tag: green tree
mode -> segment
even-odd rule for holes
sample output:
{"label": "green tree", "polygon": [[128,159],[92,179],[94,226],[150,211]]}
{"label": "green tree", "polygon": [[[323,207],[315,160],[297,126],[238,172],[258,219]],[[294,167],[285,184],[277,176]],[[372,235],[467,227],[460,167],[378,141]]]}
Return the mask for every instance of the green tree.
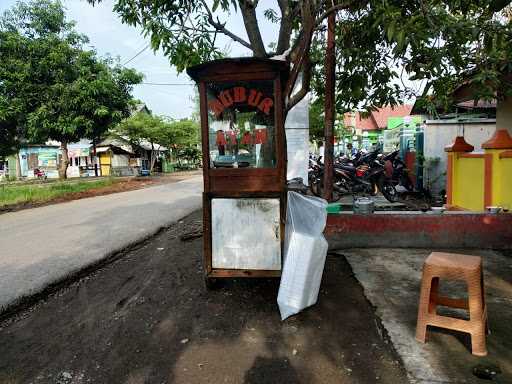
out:
{"label": "green tree", "polygon": [[[357,108],[372,109],[385,104],[395,104],[419,93],[400,81],[409,78],[426,83],[420,96],[427,102],[434,93],[440,102],[447,104],[454,85],[464,81],[473,81],[479,90],[477,97],[487,98],[509,94],[511,87],[510,82],[503,81],[502,74],[510,71],[512,50],[510,21],[505,10],[509,0],[457,0],[446,2],[435,0],[338,0],[331,1],[307,0],[294,1],[277,0],[277,7],[264,10],[265,18],[279,25],[279,33],[275,41],[270,44],[272,51],[265,49],[255,11],[263,3],[256,0],[226,0],[200,1],[115,0],[114,9],[126,23],[141,27],[146,35],[150,36],[153,49],[162,49],[179,71],[191,65],[222,56],[222,51],[216,44],[217,35],[222,34],[252,51],[257,58],[283,54],[292,64],[292,70],[285,90],[287,111],[309,92],[313,77],[313,90],[321,99],[325,83],[323,74],[325,18],[332,12],[337,12],[336,33],[337,49],[337,112]],[[247,37],[236,35],[226,27],[226,17],[238,17],[243,21]],[[292,96],[292,90],[299,72],[305,74],[301,89]],[[102,0],[87,0],[93,4]]]}
{"label": "green tree", "polygon": [[324,106],[318,99],[311,103],[309,110],[309,132],[311,140],[317,140],[324,137]]}
{"label": "green tree", "polygon": [[185,147],[196,146],[200,142],[199,138],[200,134],[200,126],[197,122],[190,119],[181,119],[170,123],[169,130],[162,132],[163,135],[166,139],[168,144],[170,144],[181,147]]}
{"label": "green tree", "polygon": [[123,68],[109,59],[99,59],[94,51],[88,51],[83,48],[88,39],[74,30],[73,24],[66,21],[62,5],[59,1],[35,0],[29,3],[18,3],[12,10],[5,13],[0,21],[0,110],[0,120],[4,129],[10,132],[10,147],[15,150],[23,139],[36,142],[43,142],[49,139],[61,142],[62,156],[59,168],[59,177],[65,178],[68,164],[67,145],[82,138],[97,139],[105,131],[129,115],[132,86],[142,81],[142,76],[133,70]]}
{"label": "green tree", "polygon": [[171,150],[171,155],[177,158],[179,160],[184,159],[190,162],[197,162],[201,156],[201,151],[197,148],[200,141],[200,126],[198,122],[190,119],[181,119],[170,123],[169,129],[163,132],[162,133],[163,138]]}
{"label": "green tree", "polygon": [[[457,1],[443,2],[423,0],[413,1],[387,1],[370,1],[354,12],[342,12],[337,15],[336,31],[336,105],[338,113],[359,109],[372,110],[384,105],[395,105],[405,100],[416,98],[433,112],[439,107],[448,108],[452,103],[451,95],[455,87],[467,82],[473,83],[476,98],[491,99],[510,95],[512,90],[511,83],[502,76],[512,70],[512,27],[503,7],[511,1]],[[325,81],[323,58],[326,44],[324,34],[316,34],[312,48],[313,74],[313,87],[317,95],[322,99]]]}
{"label": "green tree", "polygon": [[136,150],[139,149],[147,143],[151,146],[150,161],[150,170],[152,171],[158,155],[160,145],[162,142],[162,132],[169,124],[161,116],[154,116],[150,114],[140,112],[131,116],[124,120],[114,129],[113,133],[127,139]]}
{"label": "green tree", "polygon": [[188,119],[173,121],[160,116],[149,115],[146,113],[137,113],[121,122],[114,130],[114,134],[128,139],[134,147],[139,147],[145,143],[149,143],[152,149],[151,153],[150,166],[152,170],[156,161],[159,146],[161,145],[170,149],[172,148],[176,154],[182,149],[197,146],[199,134],[199,125],[198,123]]}

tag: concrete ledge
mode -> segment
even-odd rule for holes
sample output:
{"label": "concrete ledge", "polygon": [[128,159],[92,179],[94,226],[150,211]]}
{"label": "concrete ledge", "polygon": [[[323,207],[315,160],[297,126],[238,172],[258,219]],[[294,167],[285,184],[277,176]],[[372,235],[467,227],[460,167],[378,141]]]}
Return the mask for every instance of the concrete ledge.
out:
{"label": "concrete ledge", "polygon": [[495,249],[512,249],[512,214],[483,214],[471,212],[457,212],[453,211],[438,215],[418,212],[381,212],[370,215],[360,215],[351,213],[329,214],[327,220],[325,234],[329,244],[329,249],[376,247],[413,248],[462,248]]}

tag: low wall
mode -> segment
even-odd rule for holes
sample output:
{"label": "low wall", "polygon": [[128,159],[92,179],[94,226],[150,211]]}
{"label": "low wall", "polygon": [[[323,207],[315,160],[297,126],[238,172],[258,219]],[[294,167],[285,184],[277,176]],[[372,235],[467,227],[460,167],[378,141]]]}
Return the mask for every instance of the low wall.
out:
{"label": "low wall", "polygon": [[440,248],[512,249],[512,214],[491,214],[464,212],[446,212],[440,215],[417,212],[380,212],[369,215],[361,215],[348,212],[337,214],[328,214],[325,233],[330,249],[336,249],[357,247]]}

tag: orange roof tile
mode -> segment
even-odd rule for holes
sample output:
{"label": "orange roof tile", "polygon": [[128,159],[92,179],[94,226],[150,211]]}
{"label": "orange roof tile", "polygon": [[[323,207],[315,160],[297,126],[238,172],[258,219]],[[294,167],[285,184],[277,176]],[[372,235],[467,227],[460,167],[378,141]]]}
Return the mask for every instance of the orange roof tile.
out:
{"label": "orange roof tile", "polygon": [[[401,117],[410,115],[413,105],[409,105],[405,104],[392,107],[390,106],[382,107],[375,111],[371,112],[370,116],[363,118],[359,112],[356,112],[356,116],[355,121],[357,129],[367,130],[371,130],[384,129],[387,127],[387,121],[389,117]],[[346,125],[350,127],[351,123],[349,113],[344,114],[344,120]]]}

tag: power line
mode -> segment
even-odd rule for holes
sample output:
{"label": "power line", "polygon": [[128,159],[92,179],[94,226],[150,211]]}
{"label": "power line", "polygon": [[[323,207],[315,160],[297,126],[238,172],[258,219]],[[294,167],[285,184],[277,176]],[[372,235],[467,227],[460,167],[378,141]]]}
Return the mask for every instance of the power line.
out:
{"label": "power line", "polygon": [[137,53],[132,57],[124,63],[123,62],[122,66],[125,66],[141,54],[147,49],[149,48],[149,44],[148,44]]}

